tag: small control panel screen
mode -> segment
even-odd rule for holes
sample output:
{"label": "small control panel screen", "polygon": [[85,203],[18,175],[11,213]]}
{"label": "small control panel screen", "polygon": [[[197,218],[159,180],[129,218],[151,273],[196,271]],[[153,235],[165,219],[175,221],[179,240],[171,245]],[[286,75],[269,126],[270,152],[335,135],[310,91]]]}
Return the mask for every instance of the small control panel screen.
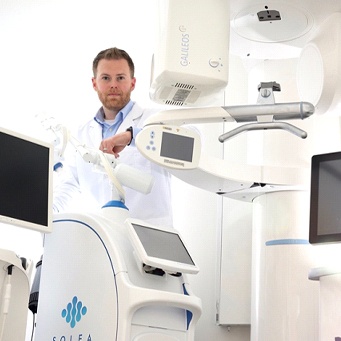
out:
{"label": "small control panel screen", "polygon": [[188,162],[192,162],[193,156],[194,138],[170,133],[166,132],[163,132],[162,137],[162,141],[160,155],[163,157],[167,157]]}

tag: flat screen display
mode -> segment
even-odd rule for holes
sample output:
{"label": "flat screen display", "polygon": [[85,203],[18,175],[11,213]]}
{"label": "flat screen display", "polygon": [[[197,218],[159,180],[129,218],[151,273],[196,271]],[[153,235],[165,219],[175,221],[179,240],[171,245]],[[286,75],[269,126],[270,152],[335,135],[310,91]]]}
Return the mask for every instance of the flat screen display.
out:
{"label": "flat screen display", "polygon": [[176,262],[194,265],[194,263],[178,234],[167,231],[160,230],[146,227],[141,225],[132,224],[148,256],[164,259]]}
{"label": "flat screen display", "polygon": [[312,157],[311,176],[310,218],[309,239],[310,243],[322,243],[341,242],[341,152],[327,154],[315,155]]}
{"label": "flat screen display", "polygon": [[160,156],[190,162],[192,162],[193,156],[194,138],[165,132],[163,132],[162,137]]}
{"label": "flat screen display", "polygon": [[195,274],[199,272],[199,270],[192,258],[183,240],[178,232],[174,229],[161,226],[156,226],[137,219],[128,218],[125,222],[129,238],[133,247],[135,256],[142,269],[146,266],[151,268],[160,269],[169,274],[180,274],[184,273]]}
{"label": "flat screen display", "polygon": [[0,133],[0,222],[7,223],[48,233],[51,229],[52,213],[52,196],[50,192],[52,188],[52,169],[51,146],[42,142],[41,143],[32,138],[27,137],[1,128]]}

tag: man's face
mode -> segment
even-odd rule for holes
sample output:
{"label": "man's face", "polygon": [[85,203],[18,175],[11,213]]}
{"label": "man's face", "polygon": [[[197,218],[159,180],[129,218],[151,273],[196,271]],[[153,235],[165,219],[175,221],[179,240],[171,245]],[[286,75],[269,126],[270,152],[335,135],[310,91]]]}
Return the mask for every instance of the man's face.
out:
{"label": "man's face", "polygon": [[99,61],[97,69],[97,75],[92,80],[93,87],[97,93],[99,98],[105,109],[107,109],[115,114],[125,106],[129,102],[131,91],[134,90],[136,79],[131,77],[129,67],[127,62],[125,59],[115,60],[109,60],[103,59]]}

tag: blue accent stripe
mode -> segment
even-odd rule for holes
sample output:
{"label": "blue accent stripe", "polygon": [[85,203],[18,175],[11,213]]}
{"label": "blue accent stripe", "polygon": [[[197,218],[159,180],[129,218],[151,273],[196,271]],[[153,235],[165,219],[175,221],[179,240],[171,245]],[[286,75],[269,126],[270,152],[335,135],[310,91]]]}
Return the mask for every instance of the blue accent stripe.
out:
{"label": "blue accent stripe", "polygon": [[[187,310],[186,309],[187,325],[187,331],[189,328],[189,326],[193,317],[193,313],[191,311]],[[182,285],[183,287],[183,291],[185,295],[189,296],[189,294],[186,289],[184,282]]]}
{"label": "blue accent stripe", "polygon": [[279,240],[274,240],[268,241],[264,244],[267,246],[284,245],[304,245],[309,244],[309,241],[305,239],[277,239]]}

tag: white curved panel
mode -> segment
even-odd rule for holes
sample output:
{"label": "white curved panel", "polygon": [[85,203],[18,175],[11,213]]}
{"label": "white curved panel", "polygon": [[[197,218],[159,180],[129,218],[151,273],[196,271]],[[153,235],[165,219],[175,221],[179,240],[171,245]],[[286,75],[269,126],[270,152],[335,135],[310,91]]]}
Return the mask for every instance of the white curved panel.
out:
{"label": "white curved panel", "polygon": [[341,13],[334,13],[329,18],[324,21],[316,32],[313,38],[302,50],[298,64],[297,75],[297,83],[301,99],[309,101],[315,105],[315,113],[322,114],[333,111],[337,107],[341,97],[341,81],[340,77],[341,63],[340,55],[341,49],[341,43],[340,39],[341,29]]}

